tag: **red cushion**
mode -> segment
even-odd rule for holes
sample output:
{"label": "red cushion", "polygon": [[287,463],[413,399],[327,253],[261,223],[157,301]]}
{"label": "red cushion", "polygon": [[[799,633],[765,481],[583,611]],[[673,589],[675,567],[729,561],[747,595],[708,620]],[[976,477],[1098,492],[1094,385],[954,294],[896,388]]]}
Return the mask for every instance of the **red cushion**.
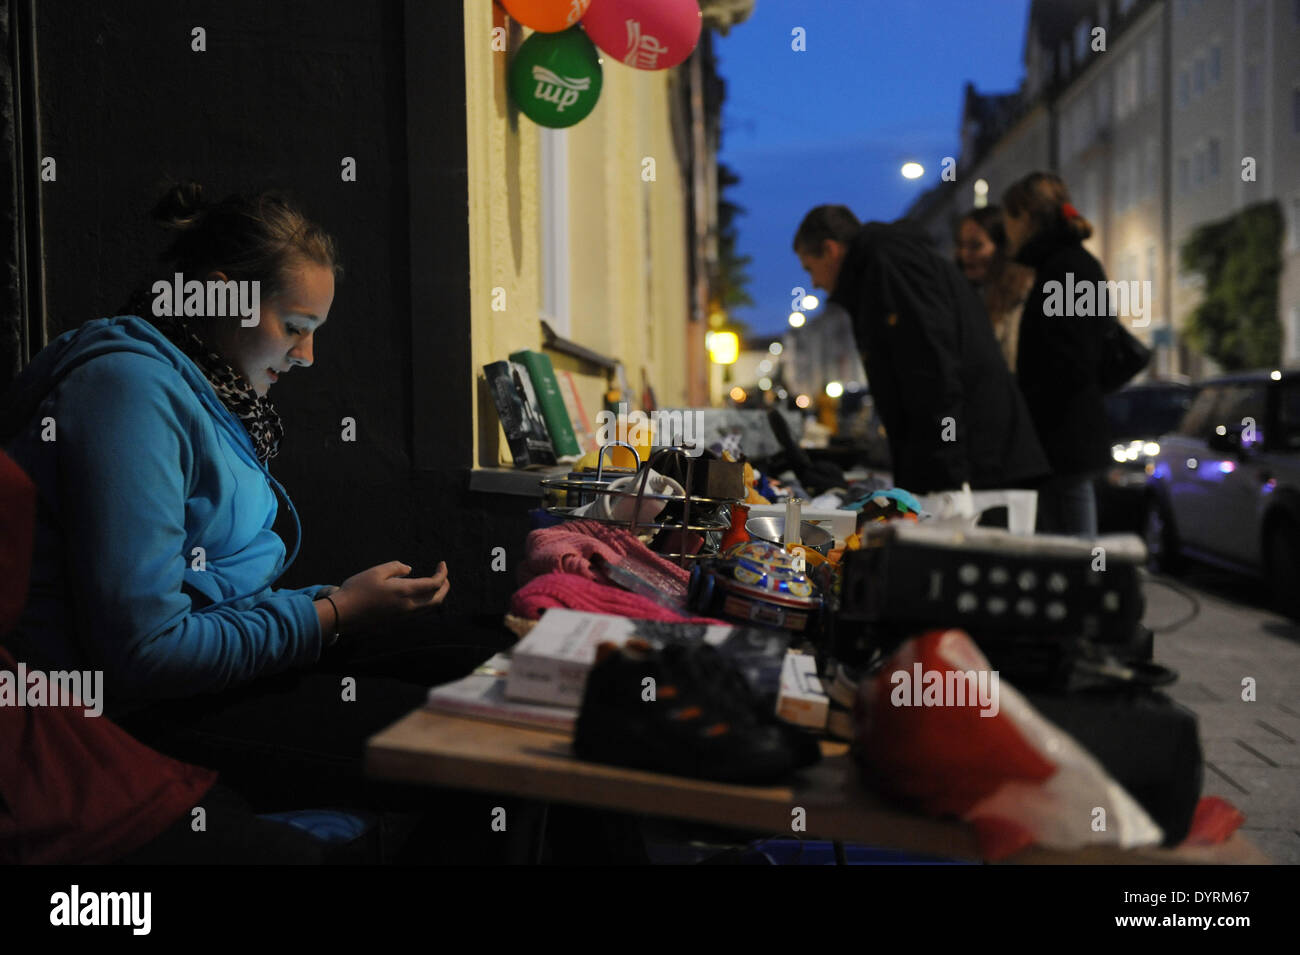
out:
{"label": "red cushion", "polygon": [[[142,745],[104,717],[87,717],[82,707],[35,707],[8,705],[0,709],[0,863],[96,863],[113,861],[153,839],[199,802],[217,778],[214,772],[174,761]],[[15,625],[25,602],[29,579],[36,495],[33,484],[11,458],[0,450],[0,637]],[[0,646],[0,670],[14,671],[16,660]]]}

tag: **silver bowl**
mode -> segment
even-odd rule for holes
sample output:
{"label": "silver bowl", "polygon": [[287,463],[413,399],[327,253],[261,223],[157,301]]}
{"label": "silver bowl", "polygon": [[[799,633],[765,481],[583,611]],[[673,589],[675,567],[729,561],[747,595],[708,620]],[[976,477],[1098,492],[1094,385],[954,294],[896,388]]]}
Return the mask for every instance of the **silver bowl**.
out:
{"label": "silver bowl", "polygon": [[[746,529],[751,537],[777,544],[782,544],[785,522],[785,518],[772,516],[750,517],[746,522]],[[818,525],[805,521],[800,521],[800,532],[802,544],[824,556],[829,556],[834,543],[833,535]]]}

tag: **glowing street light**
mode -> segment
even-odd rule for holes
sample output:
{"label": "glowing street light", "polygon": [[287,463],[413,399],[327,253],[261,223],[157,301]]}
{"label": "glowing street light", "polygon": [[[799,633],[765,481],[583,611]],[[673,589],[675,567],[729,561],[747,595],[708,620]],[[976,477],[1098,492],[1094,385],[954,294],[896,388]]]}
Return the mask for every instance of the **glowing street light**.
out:
{"label": "glowing street light", "polygon": [[805,394],[800,394],[795,400],[795,404],[801,409],[807,409],[811,403],[809,396]]}
{"label": "glowing street light", "polygon": [[814,310],[819,306],[820,302],[816,295],[809,294],[804,296],[800,303],[804,311],[810,311]]}
{"label": "glowing street light", "polygon": [[796,328],[802,327],[806,321],[805,315],[801,312],[791,312],[788,318],[790,326]]}
{"label": "glowing street light", "polygon": [[772,380],[768,377],[759,378],[758,387],[763,391],[769,391],[772,387]]}
{"label": "glowing street light", "polygon": [[773,355],[779,355],[783,352],[783,347],[782,343],[778,341],[774,341],[769,346],[769,353]]}
{"label": "glowing street light", "polygon": [[924,173],[924,168],[920,163],[914,162],[907,162],[901,168],[901,174],[908,179],[916,179],[921,177]]}
{"label": "glowing street light", "polygon": [[706,336],[706,347],[709,352],[710,360],[716,364],[727,365],[735,363],[739,356],[739,337],[735,332],[727,331],[710,332]]}
{"label": "glowing street light", "polygon": [[739,386],[734,386],[729,393],[730,398],[737,403],[743,403],[747,396],[746,392]]}
{"label": "glowing street light", "polygon": [[828,397],[835,398],[839,398],[843,393],[844,389],[842,383],[838,381],[831,381],[825,387],[825,392]]}

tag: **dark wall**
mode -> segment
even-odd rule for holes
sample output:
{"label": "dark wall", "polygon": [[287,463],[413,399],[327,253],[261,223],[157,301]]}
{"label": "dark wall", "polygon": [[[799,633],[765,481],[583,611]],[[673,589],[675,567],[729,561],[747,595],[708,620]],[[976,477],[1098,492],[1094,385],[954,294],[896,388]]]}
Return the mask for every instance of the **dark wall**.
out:
{"label": "dark wall", "polygon": [[[57,161],[57,181],[42,185],[49,336],[116,311],[145,275],[166,238],[146,218],[166,178],[197,178],[213,197],[261,186],[283,187],[338,239],[345,271],[327,325],[316,335],[315,366],[289,376],[270,393],[284,421],[287,436],[271,468],[292,495],[304,523],[303,551],[283,584],[335,582],[376,563],[396,558],[429,571],[446,558],[454,582],[447,608],[476,613],[503,610],[514,575],[488,572],[491,548],[506,546],[511,570],[523,544],[525,500],[468,493],[470,399],[463,25],[459,2],[311,0],[202,3],[138,0],[105,11],[97,0],[40,0],[37,15],[42,153]],[[356,159],[357,182],[342,182],[340,162],[346,155]],[[342,418],[356,419],[356,443],[341,441]],[[193,27],[205,28],[207,52],[191,51]],[[429,460],[438,466],[420,471],[412,463]],[[284,521],[277,527],[293,546]]]}

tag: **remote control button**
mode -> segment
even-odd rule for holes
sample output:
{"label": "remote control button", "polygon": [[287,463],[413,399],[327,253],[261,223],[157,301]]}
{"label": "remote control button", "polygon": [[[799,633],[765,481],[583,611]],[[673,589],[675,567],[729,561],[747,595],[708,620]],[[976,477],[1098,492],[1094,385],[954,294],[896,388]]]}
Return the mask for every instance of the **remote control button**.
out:
{"label": "remote control button", "polygon": [[1016,605],[1016,610],[1022,617],[1030,617],[1035,613],[1036,605],[1034,601],[1028,598],[1021,598]]}
{"label": "remote control button", "polygon": [[1055,593],[1062,593],[1067,589],[1068,583],[1064,574],[1057,572],[1053,572],[1049,577],[1047,583],[1048,589]]}
{"label": "remote control button", "polygon": [[958,596],[957,603],[957,608],[959,612],[966,613],[972,613],[977,609],[979,601],[975,594],[970,592],[963,592]]}
{"label": "remote control button", "polygon": [[975,584],[978,580],[980,575],[978,567],[972,563],[968,563],[961,566],[958,573],[960,581],[964,584],[969,586]]}
{"label": "remote control button", "polygon": [[1054,621],[1059,621],[1064,619],[1067,613],[1065,604],[1059,601],[1053,601],[1047,605],[1046,612],[1048,619]]}
{"label": "remote control button", "polygon": [[1018,584],[1021,589],[1027,591],[1034,589],[1037,585],[1038,581],[1037,575],[1031,570],[1023,570],[1018,577]]}
{"label": "remote control button", "polygon": [[996,615],[1000,615],[1006,611],[1008,603],[1004,597],[994,596],[988,599],[987,604],[987,608],[990,613]]}

